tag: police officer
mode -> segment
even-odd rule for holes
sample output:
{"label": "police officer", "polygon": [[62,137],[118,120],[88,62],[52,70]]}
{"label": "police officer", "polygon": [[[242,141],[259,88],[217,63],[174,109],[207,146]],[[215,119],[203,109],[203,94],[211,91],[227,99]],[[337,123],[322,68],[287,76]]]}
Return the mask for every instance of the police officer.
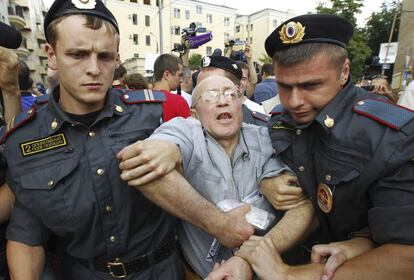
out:
{"label": "police officer", "polygon": [[[172,231],[176,220],[149,201],[138,191],[129,187],[120,179],[119,162],[115,156],[124,146],[148,136],[159,125],[163,118],[162,104],[165,96],[159,92],[143,91],[126,93],[118,90],[110,91],[114,70],[119,64],[119,32],[116,20],[100,0],[55,0],[45,18],[45,30],[47,41],[48,65],[60,72],[60,84],[53,91],[49,99],[42,97],[32,109],[16,117],[13,128],[4,135],[9,168],[8,182],[17,198],[7,232],[9,265],[14,279],[33,279],[39,276],[45,259],[43,247],[53,233],[57,238],[57,246],[63,257],[64,279],[182,279],[182,270],[175,248],[175,239]],[[159,153],[173,150],[160,148]]]}
{"label": "police officer", "polygon": [[[396,106],[377,96],[362,89],[354,87],[349,76],[350,63],[347,57],[346,47],[353,31],[352,25],[341,17],[330,15],[303,15],[284,22],[266,39],[265,47],[268,55],[272,57],[282,105],[275,108],[269,124],[269,129],[275,151],[297,174],[305,193],[311,198],[318,213],[321,232],[317,240],[320,244],[370,236],[378,247],[348,260],[335,274],[335,279],[412,279],[414,266],[414,112]],[[261,279],[291,278],[296,279],[321,279],[323,272],[321,263],[290,268],[282,262],[273,245],[264,240],[255,247],[248,243],[242,246],[239,255],[249,261]]]}

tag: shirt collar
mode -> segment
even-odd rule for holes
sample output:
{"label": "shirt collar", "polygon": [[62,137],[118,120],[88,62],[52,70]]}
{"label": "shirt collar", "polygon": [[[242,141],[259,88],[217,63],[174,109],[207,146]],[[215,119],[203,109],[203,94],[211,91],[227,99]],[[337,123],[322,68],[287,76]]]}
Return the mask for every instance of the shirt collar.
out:
{"label": "shirt collar", "polygon": [[[60,92],[60,87],[58,86],[53,90],[49,99],[49,110],[50,114],[46,118],[49,134],[52,134],[59,130],[64,124],[72,126],[83,125],[81,124],[70,119],[70,118],[62,109],[59,104]],[[120,105],[115,104],[116,94],[111,94],[111,92],[107,92],[105,104],[103,108],[97,118],[95,123],[105,118],[109,118],[113,116],[114,111],[120,114],[124,112],[117,112],[116,108],[120,106]]]}

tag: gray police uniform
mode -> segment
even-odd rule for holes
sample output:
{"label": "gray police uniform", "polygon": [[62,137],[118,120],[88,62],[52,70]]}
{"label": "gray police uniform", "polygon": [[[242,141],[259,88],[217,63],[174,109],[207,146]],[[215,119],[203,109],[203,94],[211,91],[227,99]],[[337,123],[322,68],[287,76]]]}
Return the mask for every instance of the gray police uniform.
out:
{"label": "gray police uniform", "polygon": [[[120,179],[119,162],[115,155],[124,147],[136,141],[147,138],[160,123],[162,119],[162,102],[166,99],[161,92],[125,92],[114,90],[109,92],[104,106],[94,122],[88,127],[69,118],[58,105],[59,92],[57,88],[46,105],[34,107],[16,118],[16,125],[12,133],[8,132],[5,149],[9,167],[8,182],[16,196],[16,201],[6,238],[32,246],[40,246],[45,244],[51,234],[58,236],[57,246],[65,251],[64,271],[66,279],[113,279],[110,275],[111,270],[116,276],[128,275],[126,279],[182,279],[182,269],[175,250],[175,238],[171,232],[175,224],[175,219],[144,197],[142,193],[130,187]],[[107,262],[116,262],[112,266]]]}
{"label": "gray police uniform", "polygon": [[261,113],[255,111],[251,111],[247,106],[243,104],[242,106],[243,112],[243,122],[249,124],[253,124],[259,126],[267,126],[268,120],[269,120],[268,116],[265,115]]}
{"label": "gray police uniform", "polygon": [[323,243],[348,239],[356,232],[368,225],[374,241],[379,244],[391,243],[414,244],[414,112],[383,100],[373,93],[369,93],[348,83],[344,89],[327,105],[323,108],[314,121],[308,124],[298,124],[281,105],[275,108],[269,124],[269,131],[276,154],[296,173],[305,192],[312,200],[319,217],[323,234],[318,241]]}

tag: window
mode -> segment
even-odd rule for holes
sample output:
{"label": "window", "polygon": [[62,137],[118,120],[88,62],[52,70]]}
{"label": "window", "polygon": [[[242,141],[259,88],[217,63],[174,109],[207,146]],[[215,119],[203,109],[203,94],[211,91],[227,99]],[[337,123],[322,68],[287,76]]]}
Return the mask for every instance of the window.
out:
{"label": "window", "polygon": [[137,25],[138,23],[138,18],[137,14],[132,14],[132,19],[133,25]]}
{"label": "window", "polygon": [[249,25],[246,25],[246,31],[249,31]]}
{"label": "window", "polygon": [[146,35],[146,44],[147,46],[151,46],[151,36],[150,35]]}
{"label": "window", "polygon": [[250,44],[254,43],[253,42],[253,38],[251,36],[250,38]]}
{"label": "window", "polygon": [[190,11],[189,10],[185,10],[185,16],[186,20],[189,20],[190,18]]}
{"label": "window", "polygon": [[174,17],[176,18],[180,18],[180,9],[176,8],[174,8]]}
{"label": "window", "polygon": [[133,34],[133,43],[134,45],[138,45],[138,34]]}
{"label": "window", "polygon": [[144,5],[151,5],[151,0],[145,0],[143,1]]}
{"label": "window", "polygon": [[224,34],[224,38],[226,38],[230,37],[230,34],[226,32]]}
{"label": "window", "polygon": [[250,24],[250,31],[253,31],[253,24]]}
{"label": "window", "polygon": [[137,3],[137,0],[130,0],[131,3]]}
{"label": "window", "polygon": [[198,28],[202,27],[202,23],[200,22],[196,22],[196,28]]}
{"label": "window", "polygon": [[230,18],[226,17],[224,19],[224,26],[229,26],[230,24]]}
{"label": "window", "polygon": [[206,47],[206,55],[209,56],[212,54],[212,48],[210,47]]}
{"label": "window", "polygon": [[239,25],[237,26],[236,27],[236,33],[240,32],[240,25]]}
{"label": "window", "polygon": [[278,26],[277,21],[278,20],[273,20],[273,27],[276,28]]}
{"label": "window", "polygon": [[211,14],[207,14],[207,23],[212,23],[212,15]]}
{"label": "window", "polygon": [[139,53],[134,53],[134,57],[137,58],[139,58]]}
{"label": "window", "polygon": [[145,26],[150,26],[150,16],[146,15],[145,18]]}
{"label": "window", "polygon": [[196,13],[198,14],[202,14],[202,5],[198,4],[196,6]]}

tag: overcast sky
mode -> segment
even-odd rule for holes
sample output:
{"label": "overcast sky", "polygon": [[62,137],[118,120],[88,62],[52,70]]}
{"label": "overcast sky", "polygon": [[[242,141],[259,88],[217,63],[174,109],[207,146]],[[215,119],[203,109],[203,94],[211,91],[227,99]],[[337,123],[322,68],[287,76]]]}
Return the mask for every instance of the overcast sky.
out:
{"label": "overcast sky", "polygon": [[[289,9],[293,10],[295,14],[303,14],[309,12],[314,12],[318,2],[328,2],[325,0],[258,0],[200,0],[204,2],[222,5],[238,9],[238,14],[250,14],[263,9],[267,8],[271,8],[277,10],[285,11]],[[362,26],[364,23],[366,18],[374,11],[379,11],[383,0],[363,0],[364,6],[362,14],[358,16],[358,25]],[[44,0],[45,4],[49,7],[53,1],[53,0]]]}

